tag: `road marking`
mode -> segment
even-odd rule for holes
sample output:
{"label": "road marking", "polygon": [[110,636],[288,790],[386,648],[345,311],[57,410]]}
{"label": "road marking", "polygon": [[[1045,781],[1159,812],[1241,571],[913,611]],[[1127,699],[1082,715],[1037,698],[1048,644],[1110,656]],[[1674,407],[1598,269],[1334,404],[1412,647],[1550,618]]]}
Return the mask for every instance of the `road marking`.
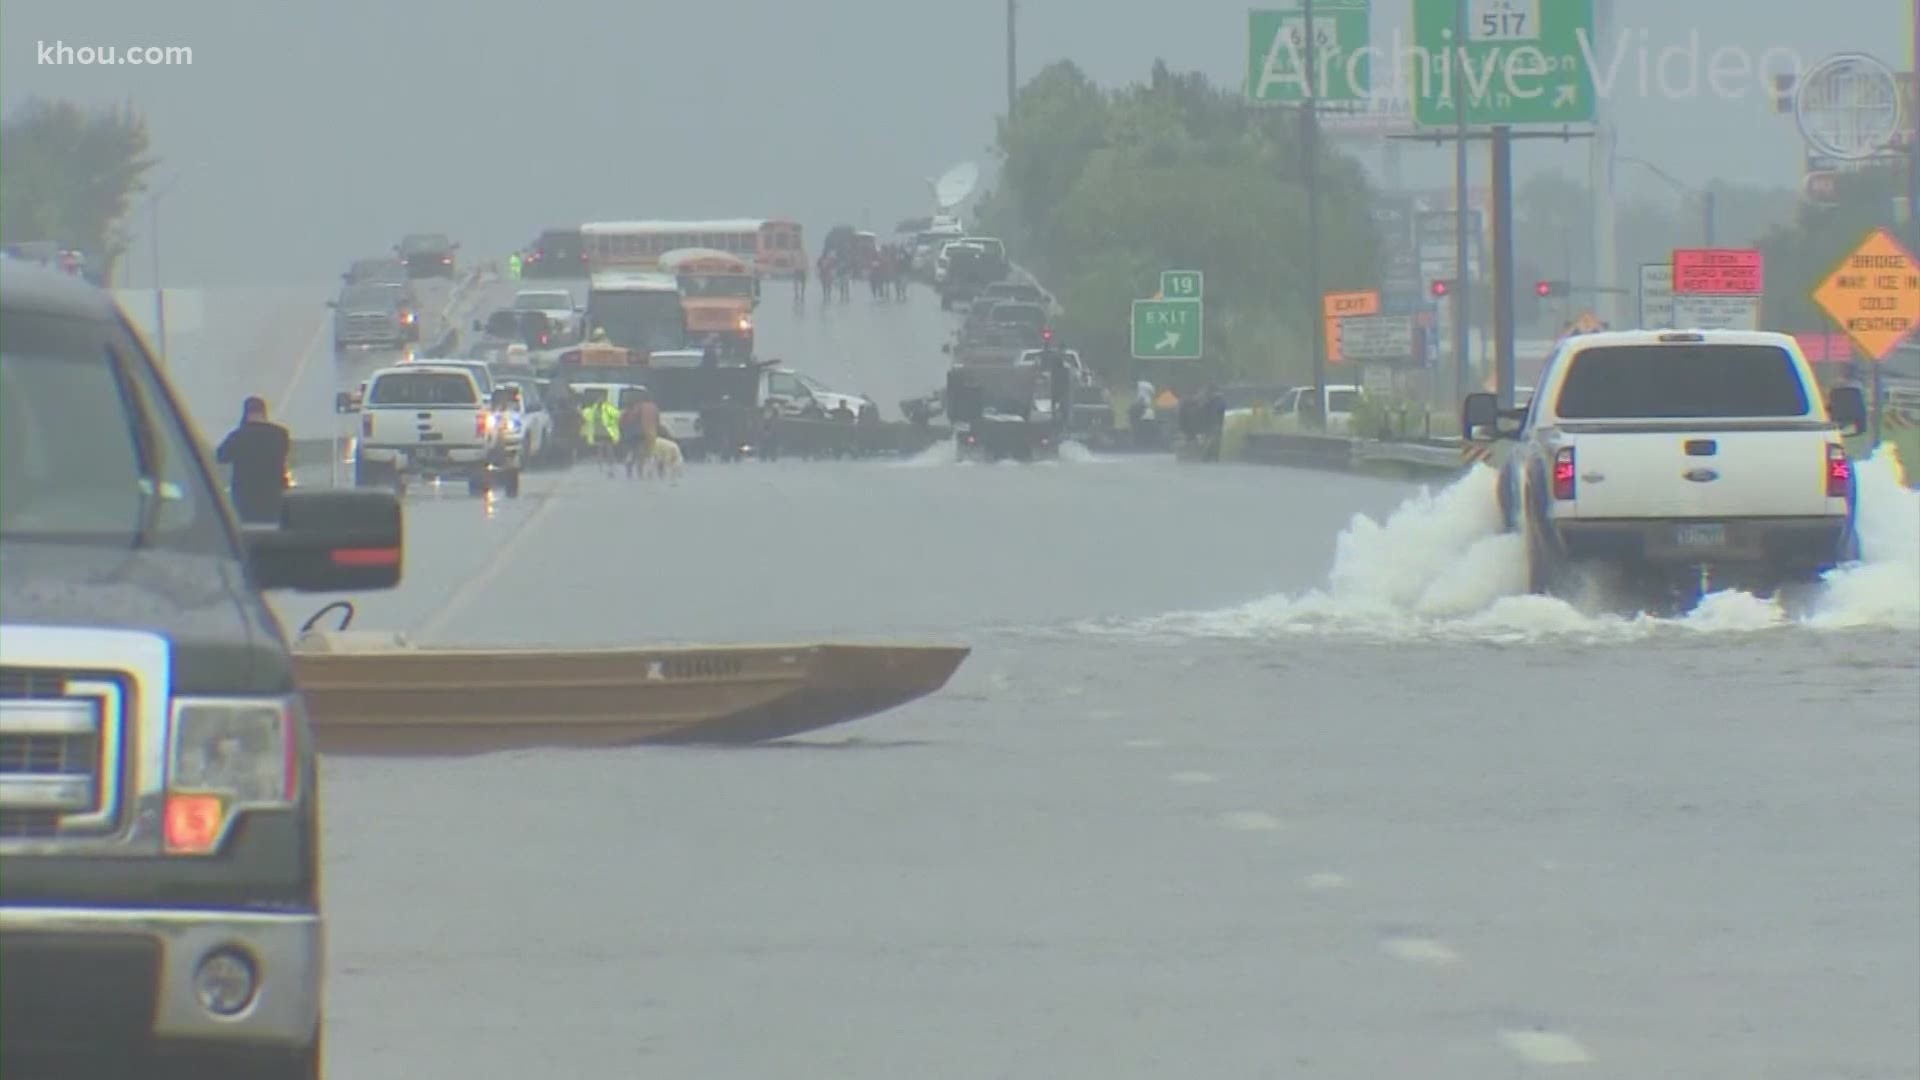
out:
{"label": "road marking", "polygon": [[1173,773],[1169,777],[1170,782],[1189,785],[1204,785],[1217,783],[1219,778],[1215,774],[1199,771],[1182,771]]}
{"label": "road marking", "polygon": [[1391,955],[1409,962],[1442,966],[1458,963],[1461,958],[1457,952],[1444,944],[1435,940],[1420,938],[1396,938],[1382,942],[1382,948]]}
{"label": "road marking", "polygon": [[1156,749],[1165,746],[1163,740],[1148,738],[1126,740],[1123,744],[1124,748],[1135,749]]}
{"label": "road marking", "polygon": [[1501,1031],[1499,1035],[1500,1039],[1512,1053],[1531,1064],[1540,1065],[1568,1065],[1589,1063],[1594,1059],[1581,1044],[1569,1036],[1549,1031]]}
{"label": "road marking", "polygon": [[1304,880],[1307,887],[1312,890],[1319,891],[1329,891],[1349,887],[1349,879],[1340,874],[1328,872],[1320,872],[1308,875]]}
{"label": "road marking", "polygon": [[515,531],[493,554],[479,572],[469,579],[435,612],[415,629],[411,637],[423,643],[436,636],[461,613],[465,606],[484,591],[510,562],[513,556],[549,514],[561,495],[573,486],[578,471],[568,473],[558,485],[544,497],[532,513],[523,518]]}
{"label": "road marking", "polygon": [[297,362],[284,391],[275,407],[275,416],[285,416],[294,397],[312,357],[329,326],[331,318],[330,314],[320,318],[314,331],[301,351]]}
{"label": "road marking", "polygon": [[1281,823],[1275,816],[1259,811],[1232,811],[1220,815],[1218,820],[1222,827],[1236,831],[1276,831],[1282,827]]}

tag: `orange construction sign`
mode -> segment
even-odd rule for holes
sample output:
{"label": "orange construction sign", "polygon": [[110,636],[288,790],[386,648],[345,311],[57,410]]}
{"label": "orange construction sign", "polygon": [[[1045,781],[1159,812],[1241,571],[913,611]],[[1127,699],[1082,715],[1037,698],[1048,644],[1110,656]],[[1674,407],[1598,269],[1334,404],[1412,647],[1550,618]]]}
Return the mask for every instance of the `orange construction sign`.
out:
{"label": "orange construction sign", "polygon": [[1325,336],[1328,361],[1334,363],[1343,362],[1344,356],[1341,346],[1340,322],[1343,318],[1371,316],[1379,313],[1381,301],[1378,290],[1354,290],[1323,293],[1323,313],[1325,324]]}
{"label": "orange construction sign", "polygon": [[1868,235],[1812,293],[1812,297],[1868,357],[1881,361],[1920,327],[1920,261],[1886,229],[1877,229]]}

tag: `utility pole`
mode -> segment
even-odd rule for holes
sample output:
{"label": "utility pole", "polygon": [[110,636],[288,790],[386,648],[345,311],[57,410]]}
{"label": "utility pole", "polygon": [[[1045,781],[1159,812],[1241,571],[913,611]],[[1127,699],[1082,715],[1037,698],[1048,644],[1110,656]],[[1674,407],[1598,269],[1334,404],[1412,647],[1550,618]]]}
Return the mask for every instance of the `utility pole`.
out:
{"label": "utility pole", "polygon": [[1006,80],[1007,114],[1009,124],[1012,120],[1017,94],[1017,0],[1006,0]]}
{"label": "utility pole", "polygon": [[1907,111],[1908,121],[1914,128],[1908,147],[1907,182],[1908,229],[1911,240],[1911,250],[1920,252],[1920,8],[1911,12],[1913,26],[1910,47],[1911,94],[1909,101],[1914,107]]}
{"label": "utility pole", "polygon": [[1468,36],[1468,0],[1457,0],[1454,36],[1447,65],[1447,88],[1456,110],[1455,210],[1456,214],[1456,267],[1451,298],[1453,306],[1453,341],[1456,372],[1455,401],[1463,400],[1471,390],[1469,366],[1471,350],[1470,328],[1473,321],[1472,290],[1470,275],[1470,204],[1465,83],[1459,70],[1459,61]]}
{"label": "utility pole", "polygon": [[1325,324],[1319,258],[1317,107],[1315,80],[1318,56],[1314,20],[1314,0],[1303,0],[1303,14],[1305,49],[1301,63],[1303,71],[1303,96],[1301,108],[1302,155],[1305,169],[1307,228],[1307,285],[1306,306],[1311,338],[1313,383],[1315,396],[1314,425],[1324,431],[1326,420],[1326,357]]}
{"label": "utility pole", "polygon": [[150,232],[155,318],[155,346],[162,369],[168,368],[168,357],[164,289],[161,272],[161,263],[159,221],[159,209],[161,196],[166,192],[162,189],[153,196],[150,209],[151,224]]}
{"label": "utility pole", "polygon": [[1493,128],[1491,161],[1493,258],[1493,276],[1496,286],[1493,317],[1495,344],[1496,387],[1502,409],[1514,408],[1515,372],[1515,341],[1513,280],[1512,163],[1512,129],[1502,124]]}
{"label": "utility pole", "polygon": [[1701,191],[1703,215],[1704,246],[1708,248],[1716,247],[1716,210],[1717,196],[1710,186]]}

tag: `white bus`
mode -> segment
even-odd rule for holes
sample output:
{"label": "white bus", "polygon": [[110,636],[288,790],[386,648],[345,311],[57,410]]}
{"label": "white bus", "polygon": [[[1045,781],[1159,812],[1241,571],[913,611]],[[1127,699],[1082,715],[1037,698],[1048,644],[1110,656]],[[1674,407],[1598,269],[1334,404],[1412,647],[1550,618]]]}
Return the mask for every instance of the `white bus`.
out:
{"label": "white bus", "polygon": [[587,310],[588,331],[605,330],[611,344],[648,353],[685,348],[687,341],[687,323],[678,283],[673,276],[659,273],[609,270],[595,272],[590,276]]}

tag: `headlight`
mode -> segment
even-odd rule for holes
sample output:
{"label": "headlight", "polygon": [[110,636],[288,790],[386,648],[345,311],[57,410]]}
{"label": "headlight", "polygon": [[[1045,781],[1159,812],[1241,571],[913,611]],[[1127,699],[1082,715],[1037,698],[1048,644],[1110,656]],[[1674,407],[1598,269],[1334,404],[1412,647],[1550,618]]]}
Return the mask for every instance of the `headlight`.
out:
{"label": "headlight", "polygon": [[299,794],[300,708],[297,698],[178,698],[173,707],[169,746],[164,829],[167,852],[177,854],[209,854],[217,850],[239,812],[250,809],[292,806]]}

